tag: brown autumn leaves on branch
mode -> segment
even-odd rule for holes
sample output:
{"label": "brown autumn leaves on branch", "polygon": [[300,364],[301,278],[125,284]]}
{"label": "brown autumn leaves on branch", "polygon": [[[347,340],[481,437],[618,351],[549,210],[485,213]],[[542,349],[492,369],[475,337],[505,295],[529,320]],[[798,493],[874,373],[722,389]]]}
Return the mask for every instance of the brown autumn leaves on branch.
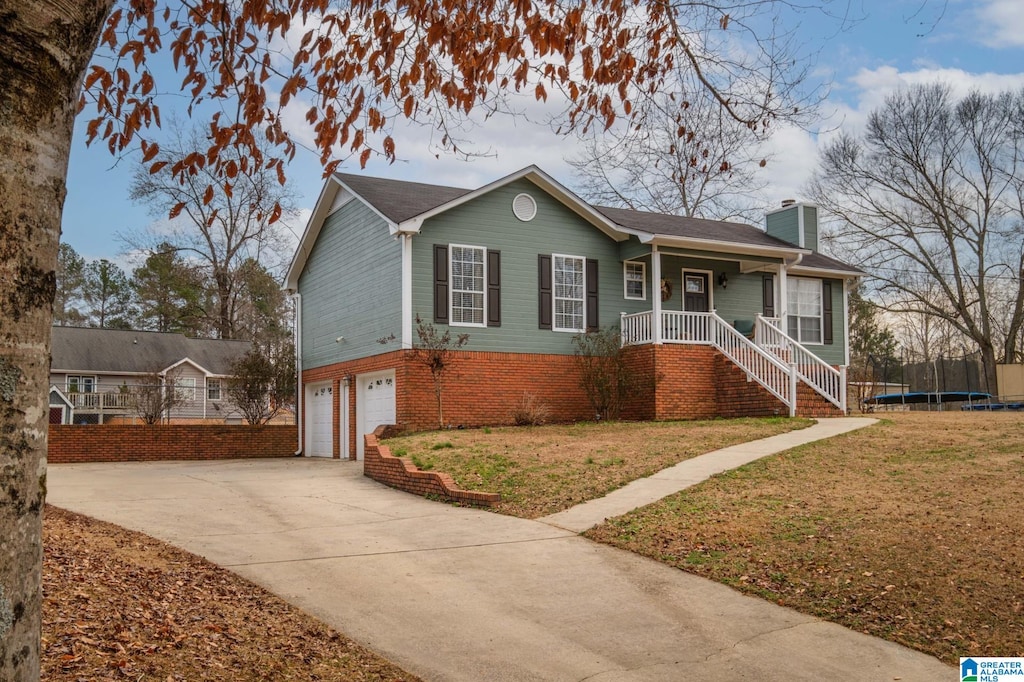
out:
{"label": "brown autumn leaves on branch", "polygon": [[[732,116],[752,127],[765,126],[787,101],[769,74],[761,92],[738,100],[728,91],[729,83],[722,55],[707,46],[709,32],[730,30],[730,6],[681,7],[645,0],[582,0],[569,4],[555,0],[354,0],[336,9],[329,0],[246,1],[198,0],[160,9],[153,0],[123,0],[107,19],[99,47],[110,56],[89,66],[79,106],[88,113],[87,142],[105,141],[112,154],[119,155],[138,147],[153,173],[170,164],[176,178],[204,170],[220,180],[205,191],[209,203],[217,190],[229,193],[236,177],[262,168],[273,169],[284,182],[284,164],[295,155],[295,141],[282,120],[285,107],[300,100],[309,104],[306,115],[326,176],[347,158],[357,158],[362,168],[374,154],[394,162],[397,153],[392,131],[397,120],[428,122],[443,133],[442,146],[459,153],[459,144],[448,132],[449,121],[479,108],[496,107],[502,94],[511,91],[546,101],[552,89],[564,100],[560,133],[612,125],[618,118],[637,123],[644,117],[643,101],[671,88],[676,70],[688,72]],[[177,158],[166,155],[150,132],[161,125],[160,86],[185,95],[189,114],[208,120],[208,149]],[[159,83],[151,60],[166,43],[181,83]],[[744,7],[772,8],[771,0],[755,0]],[[686,108],[686,92],[678,93],[680,112]],[[742,67],[758,75],[758,62]],[[762,50],[769,64],[776,56],[769,50]],[[281,216],[276,207],[268,220]]]}

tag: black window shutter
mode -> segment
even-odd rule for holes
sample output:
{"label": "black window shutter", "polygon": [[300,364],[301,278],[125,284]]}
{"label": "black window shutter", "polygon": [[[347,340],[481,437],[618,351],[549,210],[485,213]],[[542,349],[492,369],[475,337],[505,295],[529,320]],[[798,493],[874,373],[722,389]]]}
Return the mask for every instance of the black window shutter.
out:
{"label": "black window shutter", "polygon": [[768,275],[763,277],[762,288],[763,286],[763,316],[769,318],[775,318],[774,287],[774,276]]}
{"label": "black window shutter", "polygon": [[447,245],[434,244],[434,322],[447,324],[449,320],[449,286],[448,275],[449,271],[448,258],[448,249]]}
{"label": "black window shutter", "polygon": [[552,329],[552,257],[549,255],[538,255],[539,311],[539,329]]}
{"label": "black window shutter", "polygon": [[501,327],[501,299],[500,284],[501,280],[500,265],[500,251],[488,251],[487,252],[487,327]]}
{"label": "black window shutter", "polygon": [[593,331],[599,329],[599,318],[598,314],[599,308],[598,292],[599,288],[598,267],[598,260],[587,259],[585,267],[586,289],[586,327],[588,331]]}
{"label": "black window shutter", "polygon": [[823,328],[823,339],[825,344],[834,344],[833,331],[833,317],[832,294],[832,282],[827,280],[823,280],[822,285],[823,313],[823,318],[822,322]]}

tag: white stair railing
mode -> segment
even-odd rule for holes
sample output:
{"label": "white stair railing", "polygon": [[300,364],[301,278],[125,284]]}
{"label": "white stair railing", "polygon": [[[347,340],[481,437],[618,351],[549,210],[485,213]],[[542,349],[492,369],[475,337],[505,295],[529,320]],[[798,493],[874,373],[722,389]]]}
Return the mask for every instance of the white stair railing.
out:
{"label": "white stair railing", "polygon": [[788,407],[790,416],[796,416],[796,375],[792,369],[773,355],[758,346],[715,313],[710,313],[708,318],[710,337],[710,343],[753,379]]}
{"label": "white stair railing", "polygon": [[783,331],[774,318],[764,318],[758,314],[755,325],[755,339],[758,345],[783,362],[791,364],[800,378],[820,395],[845,412],[846,402],[846,389],[845,374],[825,362]]}
{"label": "white stair railing", "polygon": [[[661,311],[661,338],[664,343],[711,345],[786,406],[791,417],[796,415],[796,397],[797,373],[789,364],[750,340],[714,312],[702,313],[679,311]],[[651,311],[620,315],[620,330],[622,346],[652,343],[654,338],[653,327],[654,316]]]}

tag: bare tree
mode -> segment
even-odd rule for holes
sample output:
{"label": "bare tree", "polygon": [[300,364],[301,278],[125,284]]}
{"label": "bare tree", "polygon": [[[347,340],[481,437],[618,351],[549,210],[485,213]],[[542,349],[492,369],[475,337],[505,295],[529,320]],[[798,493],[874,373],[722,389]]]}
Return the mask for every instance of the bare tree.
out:
{"label": "bare tree", "polygon": [[433,383],[437,410],[438,428],[442,430],[445,426],[443,411],[443,391],[445,382],[456,362],[457,352],[469,342],[469,334],[462,333],[453,339],[450,330],[446,328],[442,334],[433,324],[423,320],[417,314],[416,321],[417,340],[409,354],[414,361],[428,369]]}
{"label": "bare tree", "polygon": [[170,415],[173,409],[187,402],[182,392],[178,389],[176,380],[179,375],[172,371],[163,376],[158,372],[152,372],[140,378],[136,385],[128,388],[131,394],[130,403],[135,414],[147,425],[153,425],[157,424]]}
{"label": "bare tree", "polygon": [[[909,88],[889,96],[884,105],[870,115],[865,133],[858,136],[845,134],[825,148],[818,172],[810,187],[814,200],[837,218],[831,240],[832,248],[876,277],[884,308],[897,313],[915,313],[944,320],[979,349],[989,386],[996,386],[996,362],[1019,359],[1021,329],[1024,324],[1024,145],[1024,92],[986,95],[975,92],[956,102],[948,87],[936,84]],[[1012,302],[1009,306],[996,303],[1003,298]]]}
{"label": "bare tree", "polygon": [[295,401],[296,381],[294,359],[294,348],[289,343],[274,355],[259,347],[255,347],[231,365],[232,376],[226,380],[226,388],[229,401],[239,409],[248,423],[252,425],[262,425],[274,418],[283,409]]}
{"label": "bare tree", "polygon": [[578,154],[566,160],[575,168],[576,182],[582,195],[595,204],[686,216],[723,220],[740,219],[752,222],[758,219],[763,201],[759,194],[766,184],[755,172],[768,161],[753,154],[768,131],[756,131],[727,114],[712,97],[698,94],[684,109],[670,96],[664,96],[651,106],[645,125],[633,127],[621,126],[591,134]]}
{"label": "bare tree", "polygon": [[222,152],[222,160],[234,160],[237,171],[227,182],[218,180],[214,167],[204,166],[194,174],[176,175],[169,160],[204,153],[210,142],[194,130],[187,134],[177,127],[172,142],[162,146],[161,159],[166,162],[156,173],[150,173],[150,162],[141,163],[135,173],[130,193],[132,200],[148,205],[154,216],[165,217],[170,214],[177,219],[150,235],[122,235],[130,246],[167,251],[171,248],[187,262],[194,262],[207,273],[213,308],[209,313],[211,327],[218,338],[229,339],[240,338],[238,319],[244,264],[248,262],[281,263],[283,245],[279,217],[294,214],[293,195],[286,185],[280,183],[275,170],[242,163],[239,152],[232,150]]}
{"label": "bare tree", "polygon": [[[0,448],[6,454],[0,469],[5,498],[0,506],[0,538],[15,538],[0,547],[0,679],[38,679],[40,642],[41,511],[45,490],[48,369],[56,261],[67,168],[76,112],[85,111],[87,142],[103,142],[114,155],[139,151],[153,174],[167,168],[183,184],[205,177],[201,195],[204,207],[243,170],[273,169],[281,181],[296,144],[283,121],[286,107],[297,102],[315,130],[314,145],[328,174],[346,160],[397,159],[394,126],[401,120],[421,121],[442,132],[442,147],[459,152],[457,141],[448,133],[453,120],[496,104],[500,92],[515,91],[541,101],[550,86],[566,96],[565,131],[612,125],[617,117],[642,121],[642,103],[661,91],[670,71],[686,65],[729,114],[755,126],[790,108],[798,95],[794,86],[807,63],[782,60],[769,15],[790,4],[773,0],[697,3],[579,1],[574,3],[465,0],[454,14],[450,2],[387,3],[374,0],[228,3],[208,0],[166,5],[136,0],[83,0],[59,3],[42,0],[0,0],[4,39],[0,45],[0,226],[0,280],[6,284],[0,305]],[[162,152],[151,130],[161,124],[160,103],[168,94],[208,123],[204,146],[173,159]],[[736,55],[733,67],[763,76],[734,89],[728,70],[710,68],[722,55]],[[170,62],[176,72],[167,84],[152,64]],[[754,49],[733,50],[739,34],[756,39]],[[762,8],[762,22],[743,19],[751,7]],[[303,35],[296,46],[282,47],[294,33]],[[104,59],[89,64],[98,49]]]}

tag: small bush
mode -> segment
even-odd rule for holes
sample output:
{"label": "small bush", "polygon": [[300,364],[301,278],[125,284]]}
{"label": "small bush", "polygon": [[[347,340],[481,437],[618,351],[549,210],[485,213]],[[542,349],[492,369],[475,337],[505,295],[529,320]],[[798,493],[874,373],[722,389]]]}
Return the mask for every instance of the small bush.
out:
{"label": "small bush", "polygon": [[519,404],[512,411],[512,419],[513,423],[519,426],[535,426],[544,424],[550,418],[550,410],[543,402],[531,394],[526,393],[523,397]]}
{"label": "small bush", "polygon": [[432,445],[431,449],[433,450],[450,449],[455,447],[451,442],[446,441],[444,442],[440,442]]}

